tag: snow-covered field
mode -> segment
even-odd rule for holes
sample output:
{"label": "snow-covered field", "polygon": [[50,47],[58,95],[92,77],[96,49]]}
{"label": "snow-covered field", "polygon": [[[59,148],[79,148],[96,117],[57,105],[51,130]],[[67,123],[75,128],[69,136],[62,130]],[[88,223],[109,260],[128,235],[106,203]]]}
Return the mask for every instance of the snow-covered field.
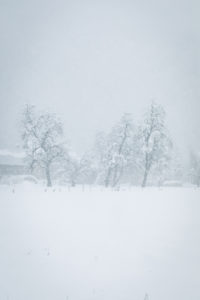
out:
{"label": "snow-covered field", "polygon": [[135,188],[119,191],[104,190],[99,188],[71,189],[63,188],[49,189],[45,192],[45,187],[24,185],[13,188],[4,186],[0,186],[0,300],[7,300],[110,300],[143,300],[147,293],[149,300],[195,300],[200,299],[200,190],[189,188],[166,188],[162,189],[154,188]]}

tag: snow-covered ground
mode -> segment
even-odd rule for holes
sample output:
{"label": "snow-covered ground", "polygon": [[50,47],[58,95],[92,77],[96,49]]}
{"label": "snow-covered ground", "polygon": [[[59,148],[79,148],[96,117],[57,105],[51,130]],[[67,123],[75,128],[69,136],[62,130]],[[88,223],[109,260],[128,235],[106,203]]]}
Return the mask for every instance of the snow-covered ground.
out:
{"label": "snow-covered ground", "polygon": [[68,190],[67,188],[53,188],[46,191],[44,187],[23,185],[13,188],[4,186],[0,186],[0,299],[5,300],[134,300],[143,300],[147,292],[149,300],[195,300],[200,299],[200,190],[189,188],[148,188],[144,189],[135,188],[119,191],[112,191],[99,188],[80,188]]}

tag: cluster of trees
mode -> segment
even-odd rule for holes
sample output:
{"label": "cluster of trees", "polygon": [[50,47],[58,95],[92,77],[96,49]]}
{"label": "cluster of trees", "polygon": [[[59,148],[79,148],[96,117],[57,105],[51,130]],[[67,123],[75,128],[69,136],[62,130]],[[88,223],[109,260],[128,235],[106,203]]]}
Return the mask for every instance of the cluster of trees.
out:
{"label": "cluster of trees", "polygon": [[91,173],[90,166],[91,162],[88,156],[84,155],[83,157],[79,158],[69,151],[69,147],[63,138],[63,126],[61,122],[55,114],[37,112],[35,107],[31,105],[27,105],[23,111],[22,122],[22,136],[23,146],[26,155],[25,162],[29,171],[35,174],[39,177],[46,177],[47,186],[52,186],[52,178],[66,184],[69,183],[73,186],[78,182],[83,181],[87,176],[89,179],[89,173]]}
{"label": "cluster of trees", "polygon": [[[55,114],[43,113],[37,112],[34,106],[27,105],[23,112],[22,125],[22,135],[23,145],[26,155],[26,162],[28,169],[38,175],[46,177],[47,186],[52,186],[52,179],[63,184],[70,184],[74,187],[77,183],[96,184],[101,184],[106,186],[116,188],[123,183],[128,183],[144,187],[148,184],[155,185],[162,185],[165,180],[173,179],[177,179],[183,168],[174,154],[171,138],[165,124],[165,112],[162,106],[152,103],[147,109],[140,122],[137,125],[130,114],[124,114],[117,124],[107,133],[102,132],[97,134],[93,148],[81,157],[76,155],[69,149],[68,145],[64,140],[62,124]],[[191,176],[193,183],[200,185],[200,157],[192,153],[191,160]]]}

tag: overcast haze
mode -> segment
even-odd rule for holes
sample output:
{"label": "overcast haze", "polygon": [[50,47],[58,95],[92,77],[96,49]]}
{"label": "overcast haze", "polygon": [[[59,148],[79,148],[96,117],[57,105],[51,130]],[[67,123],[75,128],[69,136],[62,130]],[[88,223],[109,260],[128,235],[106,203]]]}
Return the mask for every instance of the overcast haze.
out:
{"label": "overcast haze", "polygon": [[137,119],[153,98],[164,106],[167,112],[169,126],[172,134],[177,143],[186,148],[199,146],[200,135],[199,130],[200,125],[199,116],[200,111],[199,86],[199,52],[200,48],[199,35],[200,31],[199,12],[200,8],[199,1],[151,1],[147,0],[143,1],[60,1],[43,0],[19,1],[0,0],[0,33],[1,37],[0,60],[0,101],[1,105],[0,118],[0,148],[16,150],[16,146],[19,142],[19,131],[17,126],[21,109],[25,103],[33,103],[40,109],[46,109],[59,114],[63,121],[66,135],[76,151],[83,151],[92,144],[96,131],[109,129],[121,116],[125,112],[131,112]]}

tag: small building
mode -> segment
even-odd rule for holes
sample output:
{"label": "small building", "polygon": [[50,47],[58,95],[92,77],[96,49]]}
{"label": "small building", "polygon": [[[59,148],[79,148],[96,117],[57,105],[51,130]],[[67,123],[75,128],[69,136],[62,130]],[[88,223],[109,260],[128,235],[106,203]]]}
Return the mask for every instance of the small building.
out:
{"label": "small building", "polygon": [[0,164],[0,177],[5,176],[20,175],[24,175],[26,172],[27,174],[26,169],[24,165],[14,165],[4,164]]}
{"label": "small building", "polygon": [[9,176],[24,175],[26,172],[27,174],[26,169],[23,160],[23,154],[19,153],[14,153],[7,151],[0,150],[0,177],[5,176]]}

